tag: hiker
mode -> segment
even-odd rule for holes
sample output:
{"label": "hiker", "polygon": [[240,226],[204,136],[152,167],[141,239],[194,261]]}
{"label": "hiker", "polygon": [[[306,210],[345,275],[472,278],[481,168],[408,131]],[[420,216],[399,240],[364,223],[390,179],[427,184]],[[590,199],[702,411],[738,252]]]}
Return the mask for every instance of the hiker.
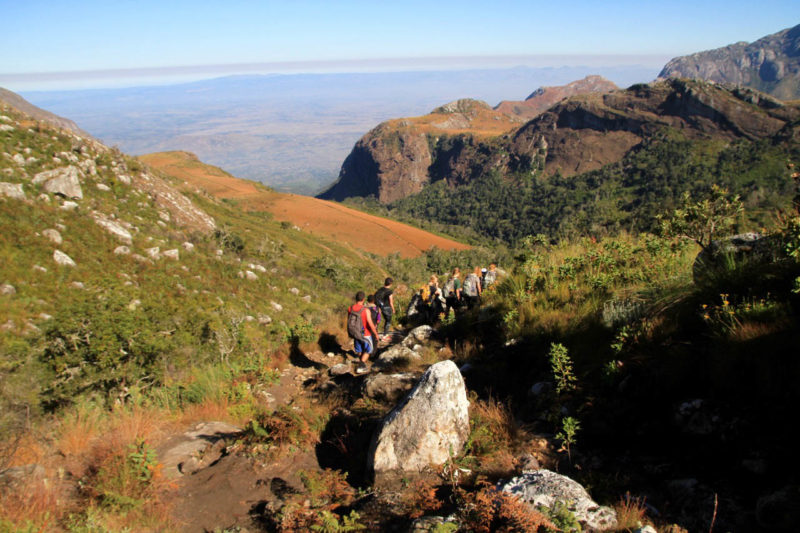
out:
{"label": "hiker", "polygon": [[470,310],[479,304],[481,292],[481,284],[480,279],[481,275],[481,271],[480,267],[474,267],[474,271],[467,275],[463,285],[462,296],[465,300],[467,305],[467,309]]}
{"label": "hiker", "polygon": [[372,319],[375,326],[377,332],[382,319],[382,313],[380,309],[376,304],[375,295],[368,295],[365,306],[370,310]]}
{"label": "hiker", "polygon": [[428,285],[429,299],[429,304],[428,308],[429,312],[429,323],[433,324],[438,320],[441,313],[443,313],[443,299],[442,292],[439,286],[437,275],[434,274],[430,277]]}
{"label": "hiker", "polygon": [[484,290],[490,287],[496,283],[498,275],[497,269],[497,265],[495,263],[491,263],[484,277]]}
{"label": "hiker", "polygon": [[389,336],[389,329],[392,319],[392,317],[395,313],[393,291],[391,288],[393,284],[393,280],[391,277],[387,277],[382,288],[378,289],[375,293],[375,302],[381,310],[384,320],[382,341],[386,341]]}
{"label": "hiker", "polygon": [[360,364],[356,371],[359,374],[367,372],[366,362],[368,361],[370,355],[374,350],[374,345],[372,341],[378,337],[377,330],[372,319],[371,313],[365,304],[366,295],[363,291],[359,291],[355,296],[355,303],[348,308],[347,330],[350,337],[354,339],[354,352],[356,357],[360,359]]}
{"label": "hiker", "polygon": [[460,276],[460,268],[456,267],[453,270],[452,275],[445,285],[444,292],[446,304],[445,311],[445,318],[449,317],[451,308],[455,314],[457,313],[461,304],[462,282]]}

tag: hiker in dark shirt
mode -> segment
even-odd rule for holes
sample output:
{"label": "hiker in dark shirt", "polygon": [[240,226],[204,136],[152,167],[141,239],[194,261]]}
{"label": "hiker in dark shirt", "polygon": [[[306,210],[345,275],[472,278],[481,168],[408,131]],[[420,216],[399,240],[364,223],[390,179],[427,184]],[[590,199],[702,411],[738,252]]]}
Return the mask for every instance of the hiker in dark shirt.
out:
{"label": "hiker in dark shirt", "polygon": [[451,308],[456,313],[459,311],[461,303],[462,281],[460,275],[460,269],[456,267],[452,271],[452,276],[445,286],[446,299],[445,318],[449,317]]}
{"label": "hiker in dark shirt", "polygon": [[393,280],[391,277],[387,277],[382,288],[378,289],[375,294],[375,301],[377,305],[381,310],[384,319],[383,328],[383,335],[380,339],[384,341],[388,339],[390,325],[395,311],[394,304],[393,291],[391,288],[393,284]]}

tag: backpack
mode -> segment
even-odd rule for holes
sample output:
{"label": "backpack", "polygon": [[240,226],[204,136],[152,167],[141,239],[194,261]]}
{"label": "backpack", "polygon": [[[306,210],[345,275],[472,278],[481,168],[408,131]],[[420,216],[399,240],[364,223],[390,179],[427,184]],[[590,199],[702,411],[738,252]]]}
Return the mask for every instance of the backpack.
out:
{"label": "backpack", "polygon": [[363,323],[361,313],[365,306],[360,307],[357,311],[353,309],[355,305],[348,309],[347,327],[348,337],[364,342],[365,340],[363,332]]}
{"label": "backpack", "polygon": [[372,316],[373,322],[377,328],[378,324],[380,323],[382,314],[380,309],[381,308],[377,306],[375,307],[367,307],[370,311]]}
{"label": "backpack", "polygon": [[443,296],[445,299],[451,297],[449,296],[454,296],[455,284],[455,278],[450,278],[446,283],[443,289]]}
{"label": "backpack", "polygon": [[376,291],[374,296],[376,305],[381,308],[390,307],[389,302],[385,301],[386,297],[387,290],[384,286]]}
{"label": "backpack", "polygon": [[430,300],[430,286],[426,284],[420,290],[420,296],[422,301],[427,304]]}
{"label": "backpack", "polygon": [[464,282],[464,291],[468,296],[473,297],[478,295],[477,288],[477,281],[478,283],[477,276],[471,272],[466,278]]}

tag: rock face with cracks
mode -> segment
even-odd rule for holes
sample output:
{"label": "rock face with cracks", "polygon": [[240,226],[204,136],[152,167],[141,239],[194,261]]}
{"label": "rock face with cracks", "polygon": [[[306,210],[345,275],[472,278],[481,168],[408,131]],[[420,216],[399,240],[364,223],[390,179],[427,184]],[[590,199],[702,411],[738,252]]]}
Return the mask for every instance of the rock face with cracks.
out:
{"label": "rock face with cracks", "polygon": [[427,370],[418,383],[399,405],[389,413],[382,423],[374,438],[368,456],[368,468],[376,474],[395,470],[420,471],[430,466],[444,464],[452,455],[459,454],[469,435],[468,403],[464,381],[456,365],[451,361],[443,361],[433,365]]}

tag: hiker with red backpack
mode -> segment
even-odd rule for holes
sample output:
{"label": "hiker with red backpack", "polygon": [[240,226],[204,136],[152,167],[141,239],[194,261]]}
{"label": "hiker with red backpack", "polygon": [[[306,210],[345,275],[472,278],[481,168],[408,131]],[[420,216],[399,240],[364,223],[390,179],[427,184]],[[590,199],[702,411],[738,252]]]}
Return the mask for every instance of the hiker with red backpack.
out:
{"label": "hiker with red backpack", "polygon": [[354,352],[361,362],[355,373],[361,374],[367,372],[366,362],[368,361],[370,354],[374,352],[376,344],[373,339],[377,340],[378,336],[377,329],[372,319],[371,313],[369,309],[365,304],[366,295],[363,291],[359,291],[355,296],[355,303],[348,308],[347,330],[349,335],[354,341]]}

